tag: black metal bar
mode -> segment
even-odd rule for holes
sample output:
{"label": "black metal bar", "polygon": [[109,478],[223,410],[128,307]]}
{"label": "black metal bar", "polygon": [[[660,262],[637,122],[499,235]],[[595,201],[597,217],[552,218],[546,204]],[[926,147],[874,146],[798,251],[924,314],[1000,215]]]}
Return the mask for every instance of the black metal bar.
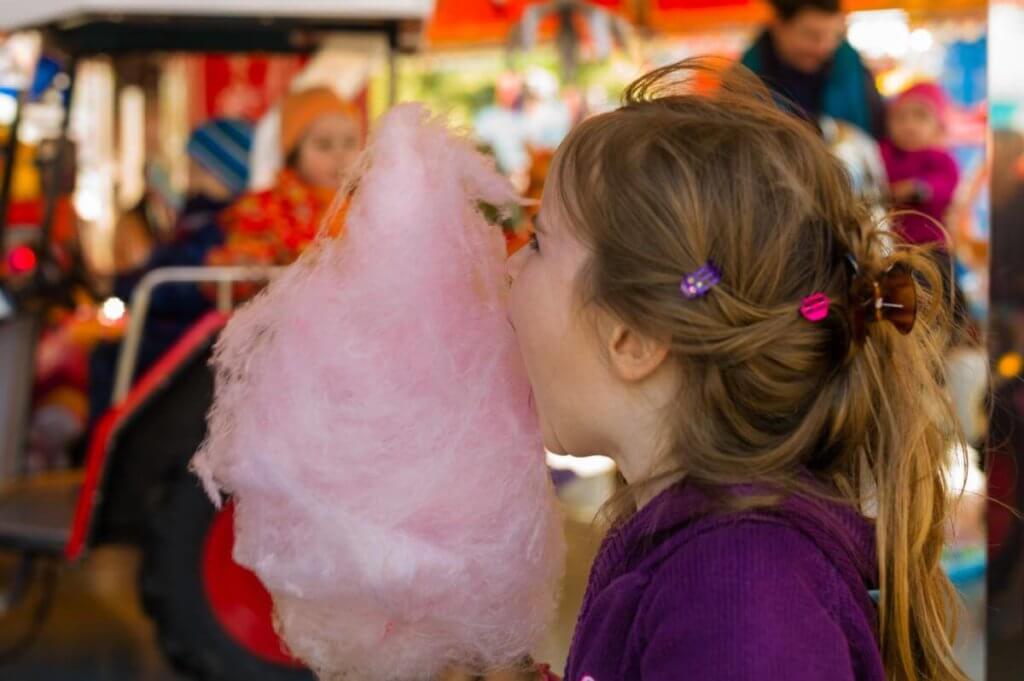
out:
{"label": "black metal bar", "polygon": [[69,60],[67,67],[67,73],[69,80],[64,106],[64,113],[58,138],[56,154],[46,169],[50,181],[43,183],[46,189],[44,199],[44,209],[41,227],[40,247],[44,253],[48,253],[49,246],[57,204],[61,190],[60,176],[64,169],[65,155],[68,151],[68,133],[71,116],[72,101],[75,87],[78,58],[73,56]]}
{"label": "black metal bar", "polygon": [[387,59],[388,65],[388,105],[392,106],[397,103],[398,91],[398,80],[399,76],[398,67],[397,52],[394,47],[389,46]]}
{"label": "black metal bar", "polygon": [[[1024,658],[1020,632],[1024,626],[1024,609],[1021,598],[1024,587],[1024,422],[1024,370],[1021,366],[1024,355],[1024,241],[1024,180],[1014,170],[1024,159],[1024,132],[1011,129],[992,129],[991,183],[990,298],[988,344],[994,367],[993,407],[985,460],[990,502],[987,513],[989,553],[987,572],[987,675],[991,681],[1019,680]],[[1008,64],[1000,64],[1002,68],[1015,68]]]}
{"label": "black metal bar", "polygon": [[31,87],[34,76],[34,71],[31,80],[18,93],[15,117],[10,128],[5,151],[3,173],[0,183],[0,252],[5,242],[4,237],[8,223],[13,178],[15,170],[19,132],[22,119],[24,106],[28,92]]}
{"label": "black metal bar", "polygon": [[263,17],[125,17],[120,20],[91,16],[71,25],[60,25],[45,27],[47,39],[69,52],[82,56],[101,54],[119,54],[160,51],[177,52],[242,52],[309,53],[319,48],[326,37],[341,32],[383,34],[396,43],[399,30],[396,20],[335,21],[267,18]]}

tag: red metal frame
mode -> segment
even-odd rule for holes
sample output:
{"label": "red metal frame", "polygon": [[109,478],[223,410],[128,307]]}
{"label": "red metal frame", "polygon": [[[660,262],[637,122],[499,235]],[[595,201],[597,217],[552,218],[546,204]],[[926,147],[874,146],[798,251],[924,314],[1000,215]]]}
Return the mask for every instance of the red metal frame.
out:
{"label": "red metal frame", "polygon": [[[216,515],[204,542],[202,554],[201,575],[209,604],[215,617],[228,635],[244,648],[265,661],[283,666],[301,668],[302,664],[289,655],[273,628],[272,603],[269,595],[256,576],[233,560],[233,510],[230,504]],[[155,363],[133,387],[125,398],[102,417],[91,439],[87,456],[85,476],[65,553],[66,560],[73,561],[82,557],[87,547],[94,513],[108,458],[114,447],[116,435],[127,419],[172,377],[176,369],[225,325],[230,315],[214,312],[204,317]]]}
{"label": "red metal frame", "polygon": [[151,395],[162,387],[177,367],[214,334],[221,330],[227,322],[228,314],[211,312],[194,325],[177,343],[154,364],[132,388],[125,399],[110,409],[99,421],[91,439],[87,454],[85,474],[64,555],[67,560],[74,561],[82,557],[87,546],[99,489],[115,436],[130,415],[148,400]]}

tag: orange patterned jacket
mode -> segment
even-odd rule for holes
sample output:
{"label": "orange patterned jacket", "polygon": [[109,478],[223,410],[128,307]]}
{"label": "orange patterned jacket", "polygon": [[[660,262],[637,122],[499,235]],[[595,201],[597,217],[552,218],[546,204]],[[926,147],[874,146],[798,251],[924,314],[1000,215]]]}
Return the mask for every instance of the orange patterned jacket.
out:
{"label": "orange patterned jacket", "polygon": [[[320,229],[322,220],[332,211],[336,192],[309,186],[300,179],[294,171],[288,169],[281,171],[275,186],[270,189],[245,195],[220,215],[226,236],[224,245],[212,250],[206,259],[209,265],[285,265],[291,263],[314,240]],[[344,230],[344,219],[348,203],[346,198],[329,218],[327,233],[332,236],[340,236]]]}

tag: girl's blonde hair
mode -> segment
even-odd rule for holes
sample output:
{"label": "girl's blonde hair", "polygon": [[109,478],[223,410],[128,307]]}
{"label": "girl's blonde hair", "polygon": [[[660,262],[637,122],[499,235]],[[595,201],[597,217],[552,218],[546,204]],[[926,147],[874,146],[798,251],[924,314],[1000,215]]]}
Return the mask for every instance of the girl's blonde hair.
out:
{"label": "girl's blonde hair", "polygon": [[[889,677],[903,681],[965,679],[950,649],[955,620],[955,595],[939,564],[947,511],[946,464],[957,430],[943,378],[949,314],[940,274],[927,252],[894,242],[855,196],[843,166],[831,155],[812,126],[780,110],[760,82],[740,67],[723,69],[704,59],[658,69],[628,86],[621,109],[585,120],[565,141],[553,166],[555,197],[575,233],[592,251],[578,283],[584,303],[597,306],[652,337],[669,339],[684,378],[678,399],[666,417],[673,436],[670,473],[712,487],[760,480],[783,489],[802,490],[809,470],[833,499],[875,514],[881,593],[879,605],[881,648]],[[914,271],[919,302],[917,322],[907,336],[885,321],[870,324],[861,343],[851,328],[852,259],[865,277],[877,277],[899,262]],[[723,282],[704,297],[688,301],[680,295],[681,278],[711,260],[720,268]],[[802,299],[819,291],[832,300],[827,319],[810,323],[798,313]],[[622,498],[635,499],[635,484]]]}

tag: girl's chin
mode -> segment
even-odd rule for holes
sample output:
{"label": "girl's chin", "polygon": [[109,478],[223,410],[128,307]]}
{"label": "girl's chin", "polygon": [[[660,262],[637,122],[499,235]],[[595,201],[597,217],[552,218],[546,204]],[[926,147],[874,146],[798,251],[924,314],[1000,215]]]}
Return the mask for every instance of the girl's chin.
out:
{"label": "girl's chin", "polygon": [[582,458],[587,458],[599,455],[592,452],[582,451],[578,449],[566,446],[554,438],[544,437],[542,439],[546,453],[561,457]]}

